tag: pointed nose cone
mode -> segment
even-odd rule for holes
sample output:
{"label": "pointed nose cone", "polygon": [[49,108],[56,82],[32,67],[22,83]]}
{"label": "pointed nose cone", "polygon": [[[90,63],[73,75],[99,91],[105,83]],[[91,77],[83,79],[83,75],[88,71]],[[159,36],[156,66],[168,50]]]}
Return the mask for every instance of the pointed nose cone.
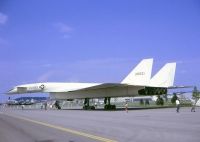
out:
{"label": "pointed nose cone", "polygon": [[17,92],[17,90],[18,89],[14,88],[10,90],[5,94],[16,94]]}

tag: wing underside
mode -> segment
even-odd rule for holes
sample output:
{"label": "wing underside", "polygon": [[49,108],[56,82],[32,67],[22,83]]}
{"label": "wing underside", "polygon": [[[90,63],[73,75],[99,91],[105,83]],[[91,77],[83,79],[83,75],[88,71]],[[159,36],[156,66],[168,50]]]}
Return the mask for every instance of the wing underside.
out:
{"label": "wing underside", "polygon": [[50,92],[50,97],[53,98],[53,97],[59,99],[71,99],[88,98],[95,98],[112,97],[123,97],[134,96],[138,95],[138,91],[144,88],[144,86],[138,86],[125,84],[115,83],[103,83],[105,84],[101,84],[89,87],[73,90],[68,91],[64,92]]}
{"label": "wing underside", "polygon": [[115,83],[105,83],[98,85],[94,86],[81,89],[74,90],[72,91],[67,91],[69,92],[84,91],[94,90],[105,89],[120,88],[132,87],[136,89],[139,88],[143,87],[142,88],[145,86],[138,86],[125,84]]}

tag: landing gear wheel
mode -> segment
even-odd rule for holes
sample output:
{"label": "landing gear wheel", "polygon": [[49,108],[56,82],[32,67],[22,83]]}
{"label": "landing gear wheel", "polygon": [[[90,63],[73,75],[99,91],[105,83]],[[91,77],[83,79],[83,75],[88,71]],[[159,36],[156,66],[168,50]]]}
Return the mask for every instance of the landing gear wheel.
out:
{"label": "landing gear wheel", "polygon": [[86,110],[95,110],[95,106],[83,106],[83,109]]}
{"label": "landing gear wheel", "polygon": [[104,108],[106,110],[116,110],[116,105],[105,105]]}

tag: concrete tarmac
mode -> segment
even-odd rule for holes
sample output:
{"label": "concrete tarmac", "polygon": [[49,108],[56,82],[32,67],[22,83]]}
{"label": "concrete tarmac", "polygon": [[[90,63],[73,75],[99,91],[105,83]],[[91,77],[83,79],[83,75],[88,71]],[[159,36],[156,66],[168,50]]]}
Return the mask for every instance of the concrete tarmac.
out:
{"label": "concrete tarmac", "polygon": [[167,109],[134,110],[130,110],[127,114],[125,111],[96,111],[74,110],[23,110],[1,109],[0,112],[0,142],[13,142],[11,141],[20,142],[92,142],[101,141],[105,142],[107,141],[114,142],[116,141],[123,142],[175,142],[179,141],[184,142],[200,142],[200,108],[197,108],[197,112],[190,112],[190,108],[181,108],[180,113],[176,113],[175,108],[169,108]]}

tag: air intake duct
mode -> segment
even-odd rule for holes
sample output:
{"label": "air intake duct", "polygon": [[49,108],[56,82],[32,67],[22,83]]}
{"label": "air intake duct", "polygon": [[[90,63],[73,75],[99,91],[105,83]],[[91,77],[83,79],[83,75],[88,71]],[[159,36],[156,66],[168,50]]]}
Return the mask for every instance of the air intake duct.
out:
{"label": "air intake duct", "polygon": [[145,88],[138,91],[138,94],[141,95],[149,95],[147,96],[152,95],[160,95],[167,94],[167,88],[159,87],[145,87]]}

